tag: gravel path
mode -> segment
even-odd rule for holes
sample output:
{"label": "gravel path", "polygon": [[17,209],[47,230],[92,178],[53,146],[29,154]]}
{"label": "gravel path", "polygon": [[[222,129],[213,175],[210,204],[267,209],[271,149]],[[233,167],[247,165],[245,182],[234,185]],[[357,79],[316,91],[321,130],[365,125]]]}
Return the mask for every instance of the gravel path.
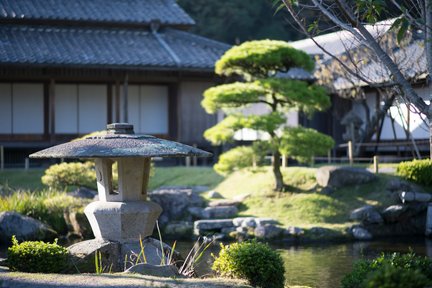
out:
{"label": "gravel path", "polygon": [[182,279],[160,278],[150,276],[146,276],[134,274],[104,274],[100,275],[88,274],[64,275],[65,274],[42,274],[28,273],[8,272],[6,269],[0,268],[0,287],[3,288],[92,288],[96,287],[137,288],[157,287],[172,288],[231,288],[229,287],[245,288],[250,287],[241,282],[232,280],[215,278],[201,279]]}

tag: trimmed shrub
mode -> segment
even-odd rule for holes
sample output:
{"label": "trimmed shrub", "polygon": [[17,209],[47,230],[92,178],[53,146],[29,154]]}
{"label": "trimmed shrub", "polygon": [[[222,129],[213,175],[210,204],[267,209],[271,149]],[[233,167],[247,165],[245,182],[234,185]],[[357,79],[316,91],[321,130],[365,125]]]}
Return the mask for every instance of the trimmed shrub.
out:
{"label": "trimmed shrub", "polygon": [[11,271],[16,271],[36,273],[56,273],[64,271],[68,267],[69,255],[67,249],[57,244],[57,239],[52,243],[47,243],[40,241],[26,241],[19,244],[14,235],[12,238],[12,246],[8,248],[7,264]]}
{"label": "trimmed shrub", "polygon": [[[220,155],[218,163],[214,164],[214,168],[217,173],[225,176],[235,171],[244,168],[253,166],[253,160],[255,153],[252,147],[248,146],[238,146]],[[255,160],[258,161],[258,159]]]}
{"label": "trimmed shrub", "polygon": [[45,171],[45,175],[41,179],[43,184],[51,188],[56,189],[65,189],[69,186],[82,186],[94,189],[96,188],[96,179],[95,166],[93,162],[88,161],[83,163],[79,162],[63,163],[52,165]]}
{"label": "trimmed shrub", "polygon": [[378,287],[383,288],[404,288],[408,287],[413,288],[422,288],[427,287],[430,282],[427,277],[418,270],[405,269],[400,267],[396,267],[389,265],[385,265],[378,269],[374,272],[370,274],[368,278],[364,282],[362,287],[369,288],[374,288]]}
{"label": "trimmed shrub", "polygon": [[[432,260],[426,257],[418,256],[411,252],[405,254],[395,253],[388,255],[383,254],[379,257],[369,261],[363,260],[356,262],[351,273],[345,275],[341,282],[341,288],[353,288],[376,287],[404,287],[402,286],[367,286],[369,277],[379,277],[377,276],[372,276],[372,273],[380,271],[384,273],[382,269],[391,269],[389,268],[383,268],[388,266],[394,268],[401,269],[416,274],[420,273],[423,276],[430,281],[432,280]],[[387,271],[388,275],[387,280],[395,276],[393,275],[394,271]],[[378,279],[373,281],[383,281],[382,278]],[[404,286],[408,288],[412,286]]]}
{"label": "trimmed shrub", "polygon": [[432,185],[432,159],[425,159],[423,160],[417,160],[402,162],[397,166],[396,173],[399,176],[407,180],[412,181],[421,185],[430,186]]}
{"label": "trimmed shrub", "polygon": [[278,288],[283,288],[285,279],[284,275],[285,271],[282,258],[277,252],[271,249],[268,245],[254,241],[249,242],[236,243],[226,246],[222,244],[220,254],[215,259],[212,269],[222,276],[226,277],[246,279],[253,287]]}

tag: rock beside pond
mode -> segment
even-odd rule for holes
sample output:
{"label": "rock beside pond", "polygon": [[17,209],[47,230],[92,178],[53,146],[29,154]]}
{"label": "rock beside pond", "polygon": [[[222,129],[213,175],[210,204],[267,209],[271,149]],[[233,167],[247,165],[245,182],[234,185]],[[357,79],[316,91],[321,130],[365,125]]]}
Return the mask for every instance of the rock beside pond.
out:
{"label": "rock beside pond", "polygon": [[9,243],[14,234],[19,241],[35,240],[50,241],[57,237],[57,234],[51,227],[44,223],[33,218],[22,215],[19,213],[11,211],[0,212],[0,241],[4,243]]}
{"label": "rock beside pond", "polygon": [[368,183],[373,181],[377,179],[375,175],[365,169],[357,168],[342,166],[325,166],[318,169],[316,175],[317,183],[321,186],[326,187],[328,186],[336,188],[348,186],[352,185],[356,185]]}
{"label": "rock beside pond", "polygon": [[255,227],[254,233],[255,237],[263,239],[272,239],[281,237],[283,232],[284,232],[284,229],[271,224],[266,224],[264,225]]}
{"label": "rock beside pond", "polygon": [[358,226],[356,226],[351,228],[351,233],[353,237],[357,240],[371,240],[373,237],[371,233],[367,230],[365,228]]}
{"label": "rock beside pond", "polygon": [[[145,261],[141,257],[137,262],[137,258],[140,254],[141,250],[141,246],[139,242],[118,243],[118,242],[99,239],[93,239],[80,242],[72,245],[67,248],[71,256],[71,260],[72,264],[70,268],[71,272],[90,273],[95,273],[95,262],[96,252],[101,256],[102,266],[106,268],[106,272],[110,270],[113,272],[121,272],[137,263],[135,262],[142,263]],[[171,247],[162,242],[164,253],[161,252],[161,241],[149,237],[142,240],[142,242],[147,263],[153,265],[161,265],[163,256],[166,264],[168,260],[166,255],[170,254]],[[173,259],[175,261],[180,259],[178,253],[173,253]]]}
{"label": "rock beside pond", "polygon": [[373,207],[369,205],[364,206],[356,209],[351,212],[350,216],[350,220],[356,221],[360,221],[364,223],[371,224],[382,224],[384,221],[382,217],[378,211]]}
{"label": "rock beside pond", "polygon": [[206,207],[203,212],[204,219],[218,219],[229,218],[233,217],[238,213],[238,209],[234,206],[218,206],[214,207]]}
{"label": "rock beside pond", "polygon": [[198,192],[193,191],[200,191],[204,189],[204,186],[199,189],[195,188],[181,187],[162,187],[149,193],[149,197],[151,201],[155,202],[161,206],[163,210],[162,214],[159,218],[159,225],[164,226],[170,222],[174,221],[185,220],[189,219],[183,219],[189,215],[188,208],[191,207],[202,207],[204,204],[204,200],[199,196]]}
{"label": "rock beside pond", "polygon": [[403,205],[394,205],[390,206],[383,210],[382,214],[385,221],[388,223],[403,222],[417,215],[426,211],[427,209],[427,203],[409,203],[411,204]]}

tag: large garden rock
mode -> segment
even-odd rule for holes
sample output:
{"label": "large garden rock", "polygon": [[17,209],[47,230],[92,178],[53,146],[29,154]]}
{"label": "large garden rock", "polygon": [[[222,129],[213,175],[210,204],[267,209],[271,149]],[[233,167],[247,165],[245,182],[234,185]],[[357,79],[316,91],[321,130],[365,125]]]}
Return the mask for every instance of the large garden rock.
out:
{"label": "large garden rock", "polygon": [[238,212],[238,209],[234,206],[217,206],[215,207],[206,207],[203,212],[203,218],[208,219],[222,219],[231,218],[235,216]]}
{"label": "large garden rock", "polygon": [[356,209],[351,212],[350,216],[350,220],[356,221],[360,221],[367,224],[381,224],[384,222],[382,216],[377,212],[375,208],[369,205],[364,206]]}
{"label": "large garden rock", "polygon": [[14,234],[19,241],[36,240],[50,241],[56,238],[57,234],[51,227],[37,220],[30,217],[24,216],[19,213],[11,211],[0,212],[0,242],[7,243],[11,242],[11,238]]}
{"label": "large garden rock", "polygon": [[349,167],[341,166],[325,166],[317,169],[316,175],[317,183],[321,186],[326,187],[328,186],[337,188],[346,186],[363,184],[371,182],[375,180],[376,176],[370,172],[365,169]]}
{"label": "large garden rock", "polygon": [[[141,252],[141,246],[138,241],[134,242],[121,243],[113,241],[98,239],[83,241],[72,245],[67,248],[71,256],[72,266],[81,273],[94,273],[95,269],[95,261],[96,253],[101,256],[102,268],[105,267],[106,271],[110,270],[113,272],[121,272],[136,264],[136,260]],[[144,253],[147,263],[153,265],[160,265],[162,262],[160,257],[165,257],[164,262],[168,263],[168,256],[171,250],[171,247],[164,243],[156,239],[148,237],[142,240],[142,242],[144,249]],[[181,260],[178,253],[173,253],[173,261]],[[161,244],[164,250],[164,254],[162,253]],[[143,262],[142,258],[137,263]]]}
{"label": "large garden rock", "polygon": [[403,222],[422,213],[425,213],[427,209],[427,203],[409,203],[411,204],[404,205],[398,204],[400,205],[394,205],[390,206],[383,210],[382,215],[386,223]]}
{"label": "large garden rock", "polygon": [[351,232],[353,237],[357,240],[370,240],[374,237],[372,235],[368,230],[364,228],[359,226],[354,226],[356,227],[352,227]]}
{"label": "large garden rock", "polygon": [[406,192],[404,191],[399,194],[402,203],[409,202],[430,202],[432,199],[432,194],[427,193],[415,192]]}
{"label": "large garden rock", "polygon": [[161,206],[163,210],[162,214],[159,218],[159,225],[164,226],[172,221],[178,221],[184,219],[189,215],[188,210],[189,207],[201,207],[204,205],[204,201],[192,188],[182,187],[162,187],[149,193],[149,197],[151,201],[155,202]]}
{"label": "large garden rock", "polygon": [[123,271],[122,265],[119,260],[121,256],[120,255],[120,244],[117,242],[113,242],[105,240],[97,239],[93,239],[80,242],[72,245],[67,248],[71,256],[71,260],[76,270],[70,272],[77,272],[76,269],[80,273],[95,273],[95,262],[96,252],[100,253],[102,263],[102,267],[111,267],[112,272],[119,272]]}
{"label": "large garden rock", "polygon": [[203,235],[209,232],[220,232],[222,228],[225,228],[234,227],[232,219],[214,219],[210,220],[199,220],[194,222],[194,234],[197,235]]}
{"label": "large garden rock", "polygon": [[255,237],[263,239],[273,239],[281,237],[283,232],[284,232],[284,229],[276,226],[272,224],[264,224],[266,225],[258,226],[254,229],[254,233]]}
{"label": "large garden rock", "polygon": [[388,190],[392,192],[410,191],[411,192],[415,191],[416,192],[423,192],[424,189],[420,186],[414,183],[409,182],[402,179],[397,178],[393,178],[387,183],[386,188]]}

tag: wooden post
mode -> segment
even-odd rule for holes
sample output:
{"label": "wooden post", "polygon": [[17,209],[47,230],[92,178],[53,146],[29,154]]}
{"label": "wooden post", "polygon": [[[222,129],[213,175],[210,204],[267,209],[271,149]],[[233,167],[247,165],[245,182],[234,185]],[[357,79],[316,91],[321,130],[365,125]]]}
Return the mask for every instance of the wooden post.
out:
{"label": "wooden post", "polygon": [[4,147],[2,146],[0,146],[0,170],[3,171],[4,169]]}
{"label": "wooden post", "polygon": [[[193,163],[193,166],[197,166],[197,157],[195,156],[194,155],[192,159]],[[196,148],[197,148],[197,144],[193,144],[193,147]]]}
{"label": "wooden post", "polygon": [[129,82],[128,74],[126,74],[124,78],[123,91],[123,122],[126,123],[128,122],[128,80]]}
{"label": "wooden post", "polygon": [[29,170],[29,158],[25,158],[25,170]]}
{"label": "wooden post", "polygon": [[331,150],[328,150],[327,159],[328,164],[332,163],[331,162]]}
{"label": "wooden post", "polygon": [[191,157],[189,156],[188,155],[185,159],[185,163],[186,167],[190,167],[191,165]]}
{"label": "wooden post", "polygon": [[256,156],[257,155],[253,154],[252,159],[252,164],[253,168],[256,168],[257,166],[256,160]]}
{"label": "wooden post", "polygon": [[348,141],[348,156],[350,165],[352,166],[354,161],[353,160],[353,143],[352,141]]}
{"label": "wooden post", "polygon": [[373,158],[373,162],[374,172],[376,175],[379,171],[379,158],[378,156],[374,156]]}
{"label": "wooden post", "polygon": [[287,167],[287,157],[284,155],[282,155],[282,167],[285,167],[283,168]]}

